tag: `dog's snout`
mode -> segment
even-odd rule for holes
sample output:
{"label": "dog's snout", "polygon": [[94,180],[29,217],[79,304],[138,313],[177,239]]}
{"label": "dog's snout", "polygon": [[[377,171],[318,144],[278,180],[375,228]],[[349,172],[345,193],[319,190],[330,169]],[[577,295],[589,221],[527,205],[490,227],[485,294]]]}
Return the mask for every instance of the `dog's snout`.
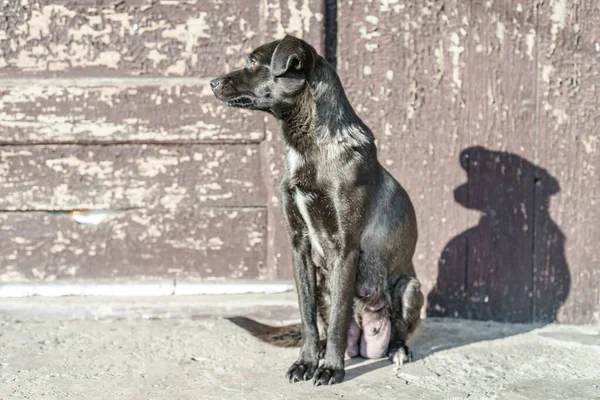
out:
{"label": "dog's snout", "polygon": [[221,84],[221,79],[219,78],[217,78],[210,81],[210,85],[213,90],[218,88]]}

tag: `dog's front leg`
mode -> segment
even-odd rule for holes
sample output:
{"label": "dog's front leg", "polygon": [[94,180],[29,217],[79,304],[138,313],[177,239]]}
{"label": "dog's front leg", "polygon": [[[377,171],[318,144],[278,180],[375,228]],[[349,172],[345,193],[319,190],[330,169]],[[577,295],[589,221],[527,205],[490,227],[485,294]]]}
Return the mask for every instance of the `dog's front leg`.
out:
{"label": "dog's front leg", "polygon": [[331,279],[331,311],[330,322],[327,333],[327,344],[323,365],[319,367],[314,376],[314,382],[315,386],[324,385],[329,385],[341,382],[345,377],[344,360],[348,330],[353,307],[353,301],[355,292],[359,253],[359,246],[338,251],[332,263],[333,269]]}
{"label": "dog's front leg", "polygon": [[316,269],[311,257],[311,247],[306,234],[307,227],[298,210],[289,191],[283,191],[282,196],[283,208],[291,239],[293,268],[301,319],[301,328],[303,341],[298,360],[288,369],[286,376],[290,382],[304,381],[312,378],[318,366],[319,358],[319,336],[317,324],[316,287]]}
{"label": "dog's front leg", "polygon": [[312,378],[318,366],[319,354],[319,335],[317,325],[316,288],[316,276],[315,267],[310,259],[310,255],[306,254],[306,250],[294,248],[292,252],[293,254],[293,264],[295,280],[299,303],[299,309],[301,317],[301,326],[303,342],[298,360],[288,369],[286,376],[290,382],[308,380]]}

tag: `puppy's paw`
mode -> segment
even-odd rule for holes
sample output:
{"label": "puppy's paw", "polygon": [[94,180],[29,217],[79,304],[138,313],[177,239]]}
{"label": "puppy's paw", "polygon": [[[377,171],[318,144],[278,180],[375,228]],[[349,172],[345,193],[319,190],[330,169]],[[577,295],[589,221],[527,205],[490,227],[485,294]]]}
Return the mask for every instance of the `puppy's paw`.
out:
{"label": "puppy's paw", "polygon": [[287,371],[286,376],[290,383],[294,383],[300,381],[306,381],[311,379],[314,375],[318,365],[314,363],[300,361],[296,361]]}
{"label": "puppy's paw", "polygon": [[344,378],[345,374],[344,368],[338,368],[322,366],[315,371],[313,382],[315,386],[326,385],[330,385],[342,382]]}
{"label": "puppy's paw", "polygon": [[406,363],[411,362],[413,357],[410,349],[405,344],[396,349],[392,349],[388,352],[388,356],[390,360],[394,364],[399,367]]}

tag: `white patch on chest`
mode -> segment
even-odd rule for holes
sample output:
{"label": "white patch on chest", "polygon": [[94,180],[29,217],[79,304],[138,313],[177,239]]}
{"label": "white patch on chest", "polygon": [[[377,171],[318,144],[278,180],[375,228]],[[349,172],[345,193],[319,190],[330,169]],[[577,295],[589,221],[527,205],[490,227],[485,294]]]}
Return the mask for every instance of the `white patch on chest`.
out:
{"label": "white patch on chest", "polygon": [[312,196],[305,194],[296,188],[294,197],[296,204],[301,215],[307,226],[309,239],[312,247],[318,252],[318,254],[324,257],[324,253],[323,249],[320,244],[318,236],[314,228],[309,212],[307,208],[312,201]]}
{"label": "white patch on chest", "polygon": [[290,176],[294,174],[297,169],[301,167],[304,163],[304,159],[302,155],[292,147],[288,147],[286,154],[286,158],[288,170]]}

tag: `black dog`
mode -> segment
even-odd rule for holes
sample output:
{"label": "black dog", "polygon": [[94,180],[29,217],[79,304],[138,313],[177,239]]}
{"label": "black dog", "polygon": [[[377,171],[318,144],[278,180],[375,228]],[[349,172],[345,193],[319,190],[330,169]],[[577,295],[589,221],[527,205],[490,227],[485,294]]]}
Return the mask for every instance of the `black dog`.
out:
{"label": "black dog", "polygon": [[336,72],[308,43],[292,36],[260,46],[252,52],[245,67],[210,82],[214,94],[227,105],[269,112],[280,122],[286,150],[286,172],[281,185],[281,198],[292,246],[293,265],[302,323],[296,327],[271,328],[243,318],[233,320],[264,340],[283,347],[302,343],[299,359],[286,372],[291,382],[314,378],[315,385],[338,383],[344,379],[344,353],[351,357],[379,358],[386,355],[398,365],[412,358],[405,341],[419,324],[423,298],[412,262],[417,236],[416,214],[406,192],[378,161],[372,132],[361,120],[350,105]]}

